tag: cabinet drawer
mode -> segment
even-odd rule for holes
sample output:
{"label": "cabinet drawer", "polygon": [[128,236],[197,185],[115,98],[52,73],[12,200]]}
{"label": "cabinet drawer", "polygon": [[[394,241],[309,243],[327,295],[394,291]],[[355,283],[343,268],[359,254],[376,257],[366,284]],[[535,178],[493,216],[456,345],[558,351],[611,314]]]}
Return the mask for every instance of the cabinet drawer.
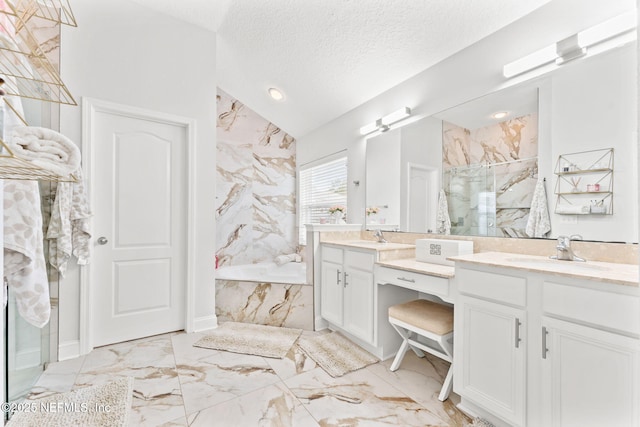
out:
{"label": "cabinet drawer", "polygon": [[362,252],[349,250],[345,250],[345,265],[351,267],[363,270],[372,272],[375,259],[374,253],[370,252]]}
{"label": "cabinet drawer", "polygon": [[390,284],[414,290],[425,293],[441,296],[447,296],[449,292],[449,280],[445,278],[432,276],[403,270],[385,267],[377,267],[375,275],[375,282],[379,284]]}
{"label": "cabinet drawer", "polygon": [[525,306],[526,302],[526,279],[522,277],[512,276],[504,274],[498,274],[461,268],[456,268],[455,279],[457,282],[459,292],[462,293],[509,304],[520,306]]}
{"label": "cabinet drawer", "polygon": [[335,248],[330,246],[322,245],[322,260],[339,264],[343,264],[343,249]]}
{"label": "cabinet drawer", "polygon": [[626,332],[636,335],[640,335],[640,297],[615,293],[545,281],[543,287],[543,310],[545,314],[549,314],[564,318],[571,319]]}

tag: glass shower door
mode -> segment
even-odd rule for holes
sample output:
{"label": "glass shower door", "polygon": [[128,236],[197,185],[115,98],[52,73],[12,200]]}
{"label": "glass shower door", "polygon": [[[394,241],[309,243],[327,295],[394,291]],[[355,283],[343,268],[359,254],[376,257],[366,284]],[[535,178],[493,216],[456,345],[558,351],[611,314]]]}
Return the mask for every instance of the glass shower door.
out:
{"label": "glass shower door", "polygon": [[7,316],[5,325],[7,338],[6,345],[6,371],[7,375],[6,394],[8,403],[20,401],[27,395],[40,376],[49,360],[50,334],[49,323],[41,329],[29,324],[19,315],[13,293],[9,290],[8,303],[6,310]]}

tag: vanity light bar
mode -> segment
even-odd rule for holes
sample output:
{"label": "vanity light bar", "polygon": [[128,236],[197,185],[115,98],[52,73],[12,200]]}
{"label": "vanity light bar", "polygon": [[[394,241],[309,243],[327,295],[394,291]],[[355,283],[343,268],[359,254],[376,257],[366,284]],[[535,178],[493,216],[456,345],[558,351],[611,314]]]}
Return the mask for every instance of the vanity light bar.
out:
{"label": "vanity light bar", "polygon": [[503,74],[507,79],[524,73],[545,67],[550,69],[574,59],[588,55],[594,55],[635,40],[637,23],[637,11],[634,9],[578,33],[517,60],[507,64],[503,68]]}
{"label": "vanity light bar", "polygon": [[384,132],[389,130],[389,126],[405,119],[411,116],[411,109],[408,107],[404,107],[400,109],[378,119],[374,122],[368,124],[360,128],[360,135],[366,135],[378,131]]}

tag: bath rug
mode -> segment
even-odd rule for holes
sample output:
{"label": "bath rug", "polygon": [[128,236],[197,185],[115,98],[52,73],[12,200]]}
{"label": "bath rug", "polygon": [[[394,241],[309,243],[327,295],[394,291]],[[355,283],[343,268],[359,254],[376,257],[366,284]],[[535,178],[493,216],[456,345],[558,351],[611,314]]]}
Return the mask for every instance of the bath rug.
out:
{"label": "bath rug", "polygon": [[31,427],[35,426],[50,427],[65,427],[70,426],[93,427],[101,427],[105,426],[116,427],[127,426],[132,400],[133,377],[124,377],[105,384],[82,388],[64,393],[54,394],[41,399],[25,400],[16,405],[14,414],[6,426],[13,427]]}
{"label": "bath rug", "polygon": [[312,359],[330,375],[335,378],[365,367],[371,364],[378,362],[377,358],[361,348],[337,332],[327,333],[313,337],[303,337],[299,340],[298,345],[306,355]]}
{"label": "bath rug", "polygon": [[494,427],[494,425],[488,421],[484,419],[480,418],[475,418],[472,423],[472,424],[469,425],[469,427]]}
{"label": "bath rug", "polygon": [[192,345],[199,347],[245,354],[261,356],[272,358],[284,358],[302,332],[302,329],[295,329],[262,325],[233,322],[224,322],[216,329]]}

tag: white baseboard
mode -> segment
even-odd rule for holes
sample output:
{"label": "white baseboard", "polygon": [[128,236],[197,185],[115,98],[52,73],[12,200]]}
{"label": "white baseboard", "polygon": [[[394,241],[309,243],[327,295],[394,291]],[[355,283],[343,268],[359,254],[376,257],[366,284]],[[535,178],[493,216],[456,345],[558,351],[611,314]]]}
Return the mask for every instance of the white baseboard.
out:
{"label": "white baseboard", "polygon": [[217,320],[217,316],[215,314],[210,316],[206,316],[194,319],[193,326],[193,331],[186,331],[189,332],[198,332],[217,328],[218,324]]}
{"label": "white baseboard", "polygon": [[323,330],[329,328],[329,323],[321,317],[319,316],[318,315],[315,319],[315,331],[318,331]]}
{"label": "white baseboard", "polygon": [[73,341],[68,341],[64,343],[60,343],[58,347],[58,360],[60,361],[72,359],[76,358],[80,356],[80,340],[75,340]]}

